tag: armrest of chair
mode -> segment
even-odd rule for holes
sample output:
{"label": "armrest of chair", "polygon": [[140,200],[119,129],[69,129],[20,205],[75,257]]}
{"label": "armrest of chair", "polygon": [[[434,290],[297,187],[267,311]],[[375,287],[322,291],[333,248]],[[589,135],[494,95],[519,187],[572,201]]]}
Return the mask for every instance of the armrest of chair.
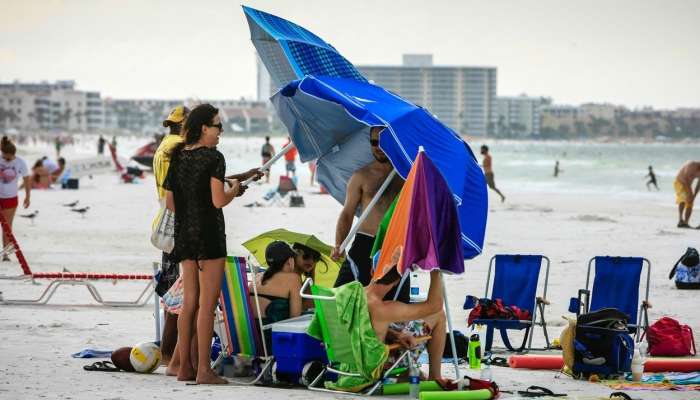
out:
{"label": "armrest of chair", "polygon": [[[415,337],[417,344],[420,344],[429,341],[432,337],[429,335],[425,336]],[[387,345],[389,351],[393,351],[402,348],[401,344],[397,343],[393,343],[395,344]]]}
{"label": "armrest of chair", "polygon": [[[574,313],[578,316],[581,312],[581,307],[585,305],[584,312],[587,312],[588,310],[590,295],[590,290],[580,289],[578,293],[577,297],[571,297],[568,312]],[[585,301],[582,300],[585,295]]]}
{"label": "armrest of chair", "polygon": [[540,304],[549,305],[551,304],[546,298],[539,296],[536,299],[537,303]]}
{"label": "armrest of chair", "polygon": [[643,300],[642,303],[642,308],[644,309],[648,309],[653,308],[651,303],[646,300]]}

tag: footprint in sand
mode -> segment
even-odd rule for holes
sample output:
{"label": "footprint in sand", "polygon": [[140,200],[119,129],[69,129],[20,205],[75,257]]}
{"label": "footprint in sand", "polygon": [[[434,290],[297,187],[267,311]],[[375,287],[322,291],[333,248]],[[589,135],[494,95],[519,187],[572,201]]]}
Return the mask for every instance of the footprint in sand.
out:
{"label": "footprint in sand", "polygon": [[579,215],[571,219],[583,222],[605,222],[616,223],[617,221],[611,218],[603,216],[585,214],[583,215]]}

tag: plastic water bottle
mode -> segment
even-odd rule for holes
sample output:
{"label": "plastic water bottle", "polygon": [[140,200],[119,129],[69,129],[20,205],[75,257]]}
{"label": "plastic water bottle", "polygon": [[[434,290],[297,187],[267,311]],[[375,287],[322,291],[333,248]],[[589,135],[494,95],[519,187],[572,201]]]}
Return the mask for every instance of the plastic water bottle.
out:
{"label": "plastic water bottle", "polygon": [[469,367],[472,369],[480,369],[481,365],[481,350],[479,334],[475,333],[470,336],[468,349]]}
{"label": "plastic water bottle", "polygon": [[643,365],[642,358],[638,352],[634,352],[634,353],[631,365],[632,379],[633,381],[638,382],[642,380],[644,366]]}
{"label": "plastic water bottle", "polygon": [[420,375],[419,370],[417,366],[417,360],[412,356],[414,355],[409,355],[410,359],[409,372],[409,397],[414,399],[418,399],[420,394]]}

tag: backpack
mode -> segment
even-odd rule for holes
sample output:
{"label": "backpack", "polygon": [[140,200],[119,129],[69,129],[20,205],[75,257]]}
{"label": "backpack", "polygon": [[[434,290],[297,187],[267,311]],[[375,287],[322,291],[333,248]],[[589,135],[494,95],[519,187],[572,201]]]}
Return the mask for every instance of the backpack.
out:
{"label": "backpack", "polygon": [[671,279],[675,276],[675,284],[678,289],[700,289],[700,258],[696,249],[689,247],[686,251],[675,264],[669,274],[669,279]]}
{"label": "backpack", "polygon": [[531,316],[530,312],[513,305],[509,306],[505,306],[500,298],[493,300],[486,298],[478,299],[478,304],[473,308],[468,317],[467,325],[470,327],[475,319],[489,319],[512,320],[530,320]]}
{"label": "backpack", "polygon": [[645,334],[649,345],[648,350],[649,354],[653,356],[684,356],[696,354],[695,344],[692,329],[687,325],[682,325],[674,319],[667,317],[663,317],[648,328]]}
{"label": "backpack", "polygon": [[620,375],[625,372],[630,372],[634,349],[634,342],[627,327],[628,315],[614,308],[606,308],[591,313],[578,315],[574,339],[574,361],[572,371],[575,376],[587,377],[594,374],[604,377]]}

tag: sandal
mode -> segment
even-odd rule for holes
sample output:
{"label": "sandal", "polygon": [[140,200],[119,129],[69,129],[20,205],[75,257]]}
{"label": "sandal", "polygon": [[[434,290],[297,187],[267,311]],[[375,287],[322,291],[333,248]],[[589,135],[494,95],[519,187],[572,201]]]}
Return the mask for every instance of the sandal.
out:
{"label": "sandal", "polygon": [[614,392],[612,393],[611,393],[609,398],[611,399],[622,400],[632,400],[632,398],[630,396],[623,392]]}
{"label": "sandal", "polygon": [[494,366],[503,367],[510,367],[510,366],[507,359],[503,357],[493,357],[490,361],[490,365]]}
{"label": "sandal", "polygon": [[121,371],[121,369],[115,366],[112,362],[108,361],[99,361],[89,365],[82,366],[85,371],[95,371],[116,372]]}
{"label": "sandal", "polygon": [[546,396],[557,397],[566,397],[568,394],[557,394],[546,388],[538,386],[530,386],[527,390],[523,391],[517,391],[518,395],[522,397],[542,397]]}

